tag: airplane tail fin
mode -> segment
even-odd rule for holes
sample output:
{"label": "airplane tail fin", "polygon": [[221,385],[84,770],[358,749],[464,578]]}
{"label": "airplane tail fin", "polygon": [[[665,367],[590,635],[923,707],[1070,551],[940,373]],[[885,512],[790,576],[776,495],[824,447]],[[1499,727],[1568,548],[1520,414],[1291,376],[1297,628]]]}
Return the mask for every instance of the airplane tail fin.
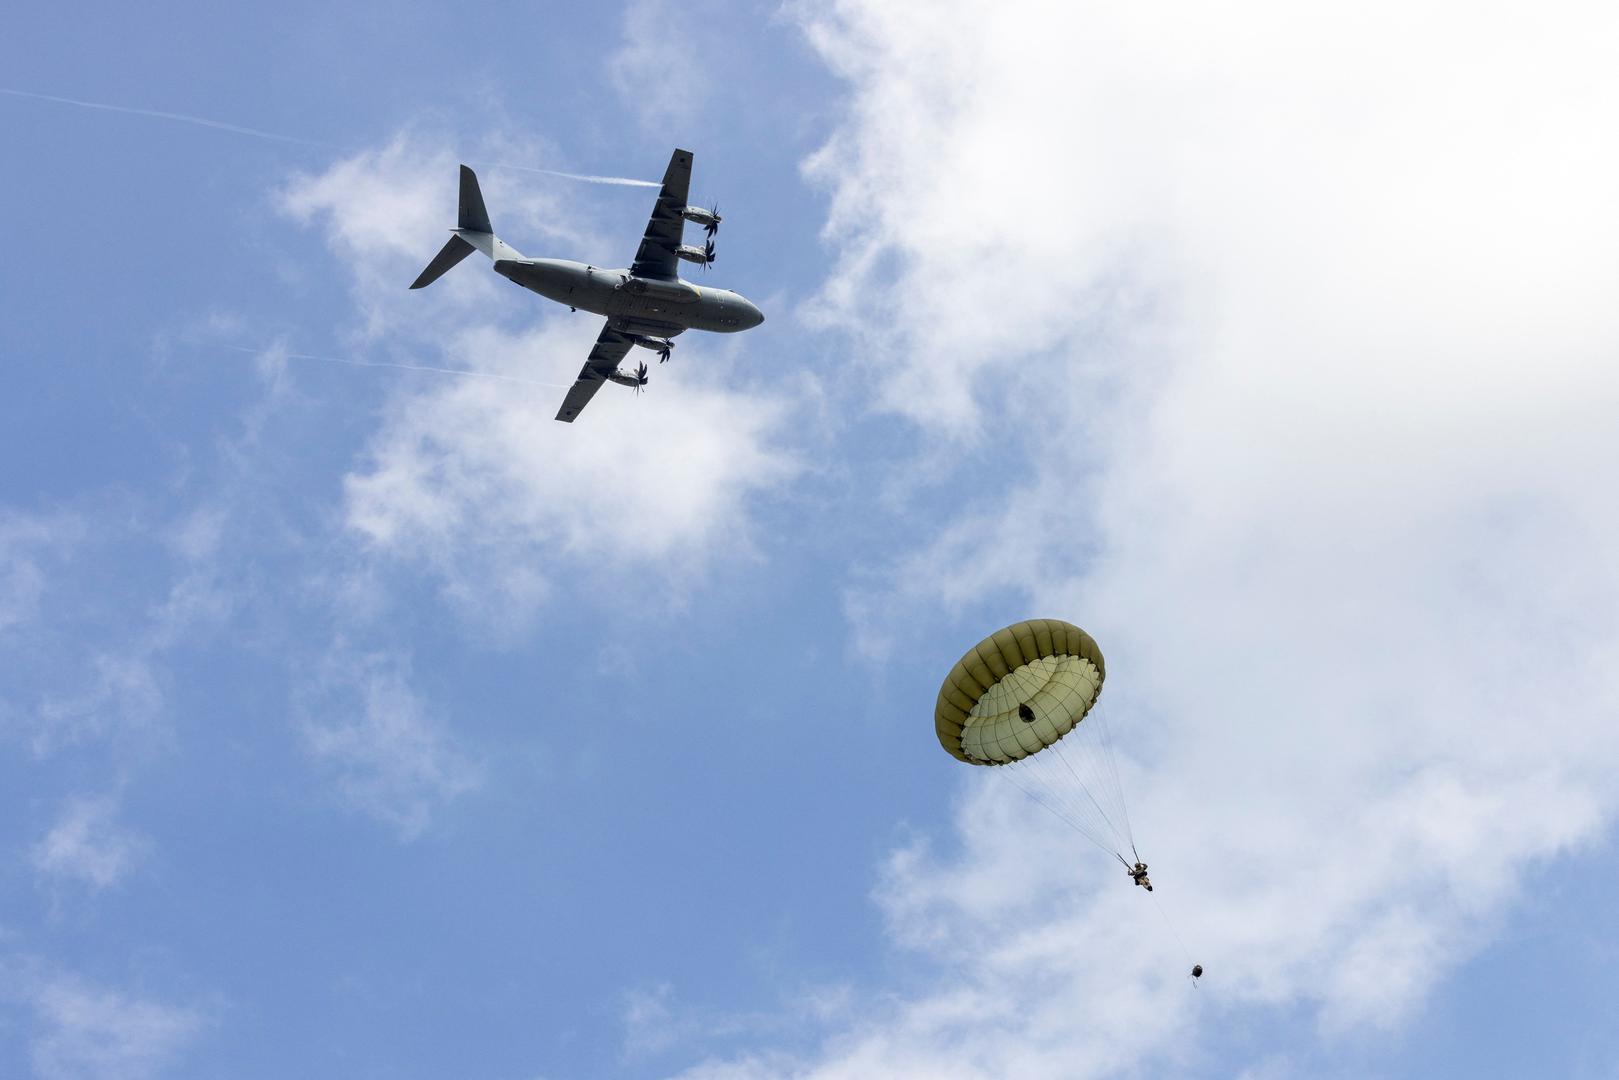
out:
{"label": "airplane tail fin", "polygon": [[493,230],[484,203],[476,175],[470,168],[463,164],[460,168],[460,188],[458,229],[492,234]]}
{"label": "airplane tail fin", "polygon": [[493,231],[475,173],[463,163],[460,168],[460,182],[457,235],[451,238],[411,285],[410,289],[420,289],[432,283],[478,248],[459,233],[487,234],[493,241]]}

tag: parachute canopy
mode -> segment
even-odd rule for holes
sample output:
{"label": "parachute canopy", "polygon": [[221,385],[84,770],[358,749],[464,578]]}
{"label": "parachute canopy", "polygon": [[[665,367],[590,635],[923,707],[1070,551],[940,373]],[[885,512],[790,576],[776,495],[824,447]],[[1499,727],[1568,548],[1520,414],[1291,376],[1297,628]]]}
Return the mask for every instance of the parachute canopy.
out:
{"label": "parachute canopy", "polygon": [[1007,626],[976,645],[955,665],[940,689],[935,712],[936,734],[947,753],[968,764],[993,766],[1039,804],[1131,870],[1126,851],[1139,863],[1105,715],[1093,712],[1105,675],[1105,663],[1096,642],[1080,628],[1061,620],[1036,619]]}
{"label": "parachute canopy", "polygon": [[1095,640],[1082,629],[1061,620],[1039,619],[1020,622],[996,632],[968,651],[945,678],[937,700],[935,718],[937,735],[943,748],[957,759],[975,765],[1002,765],[1017,762],[1056,744],[1086,717],[1099,695],[1105,675],[1105,663]]}

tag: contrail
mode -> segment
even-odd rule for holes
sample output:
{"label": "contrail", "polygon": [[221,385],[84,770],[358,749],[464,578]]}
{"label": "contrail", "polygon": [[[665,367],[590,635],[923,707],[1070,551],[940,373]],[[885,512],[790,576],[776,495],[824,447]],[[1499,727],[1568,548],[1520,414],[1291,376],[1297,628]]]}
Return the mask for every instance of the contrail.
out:
{"label": "contrail", "polygon": [[335,149],[341,149],[330,144],[297,137],[278,134],[215,120],[183,114],[93,102],[0,87],[0,92],[8,95],[76,106],[84,108],[171,120],[279,142]]}
{"label": "contrail", "polygon": [[377,361],[370,361],[283,351],[273,348],[255,348],[226,344],[219,347],[234,351],[256,355],[278,356],[287,358],[359,367],[382,368],[497,380],[550,389],[570,390],[570,385],[545,382],[496,373],[459,369],[451,369]]}
{"label": "contrail", "polygon": [[[0,94],[91,109],[174,121],[271,141],[352,153],[337,144],[276,133],[193,115],[89,101],[0,87]],[[491,162],[477,162],[484,167],[528,172],[582,182],[606,185],[660,188],[659,183],[638,179],[574,173],[528,166]]]}
{"label": "contrail", "polygon": [[480,162],[483,166],[536,173],[590,183],[609,185],[655,188],[661,188],[661,183],[629,178],[571,173],[526,166],[487,162]]}

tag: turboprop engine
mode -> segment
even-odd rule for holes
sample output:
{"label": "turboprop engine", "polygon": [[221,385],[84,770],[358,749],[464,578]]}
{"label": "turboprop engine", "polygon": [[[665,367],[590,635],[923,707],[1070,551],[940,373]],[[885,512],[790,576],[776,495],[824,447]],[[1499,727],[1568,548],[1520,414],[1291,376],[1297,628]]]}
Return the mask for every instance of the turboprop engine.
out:
{"label": "turboprop engine", "polygon": [[722,219],[718,212],[717,203],[712,210],[687,205],[680,213],[683,219],[703,226],[708,236],[712,238],[716,232]]}
{"label": "turboprop engine", "polygon": [[617,384],[632,387],[637,395],[648,382],[647,365],[643,362],[638,364],[636,371],[632,376],[618,369],[607,375],[607,379]]}
{"label": "turboprop engine", "polygon": [[675,250],[679,258],[706,266],[715,260],[715,242],[710,238],[702,248],[689,245],[680,245]]}
{"label": "turboprop engine", "polygon": [[666,338],[641,335],[629,335],[632,343],[637,346],[657,352],[660,358],[660,362],[664,362],[669,359],[673,345],[672,341]]}

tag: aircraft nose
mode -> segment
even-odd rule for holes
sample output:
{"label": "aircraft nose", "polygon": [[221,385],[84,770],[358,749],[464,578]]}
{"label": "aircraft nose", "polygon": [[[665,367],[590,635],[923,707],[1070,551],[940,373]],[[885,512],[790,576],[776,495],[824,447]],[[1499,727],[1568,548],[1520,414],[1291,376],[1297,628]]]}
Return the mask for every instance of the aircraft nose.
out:
{"label": "aircraft nose", "polygon": [[764,315],[751,301],[743,301],[746,305],[748,324],[747,328],[751,328],[756,327],[764,321]]}

